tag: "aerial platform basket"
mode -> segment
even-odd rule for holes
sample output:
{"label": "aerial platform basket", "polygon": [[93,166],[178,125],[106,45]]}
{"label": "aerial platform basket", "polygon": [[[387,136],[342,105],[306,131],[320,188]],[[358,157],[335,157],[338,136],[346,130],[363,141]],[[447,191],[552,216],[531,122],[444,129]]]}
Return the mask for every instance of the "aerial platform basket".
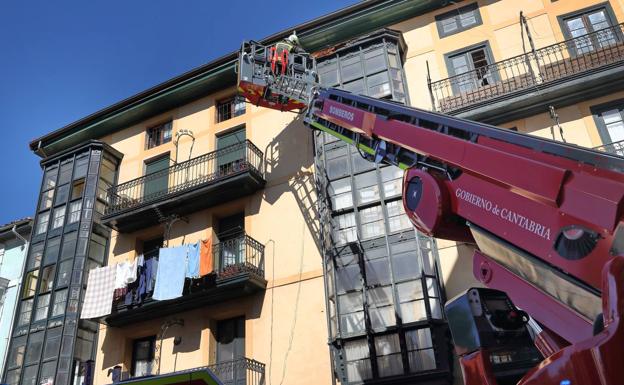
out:
{"label": "aerial platform basket", "polygon": [[306,108],[317,84],[316,62],[308,53],[277,53],[274,46],[266,46],[254,41],[245,41],[242,46],[239,55],[237,70],[238,80],[238,93],[253,104],[283,111],[301,110]]}

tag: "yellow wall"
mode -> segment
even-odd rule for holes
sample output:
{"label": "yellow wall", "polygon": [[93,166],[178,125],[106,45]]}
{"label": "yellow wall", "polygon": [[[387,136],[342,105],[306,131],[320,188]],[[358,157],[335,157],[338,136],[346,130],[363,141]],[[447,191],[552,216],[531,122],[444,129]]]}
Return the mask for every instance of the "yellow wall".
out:
{"label": "yellow wall", "polygon": [[[256,194],[188,215],[189,223],[179,222],[173,225],[169,246],[175,246],[207,238],[217,239],[212,227],[217,219],[241,211],[245,211],[245,230],[248,235],[265,245],[265,276],[268,281],[266,292],[175,315],[185,320],[184,328],[173,326],[164,341],[161,365],[161,373],[207,365],[215,362],[215,326],[217,320],[246,315],[246,356],[267,364],[266,375],[273,382],[306,384],[331,382],[331,371],[328,351],[321,257],[315,242],[319,224],[304,218],[315,218],[314,207],[316,200],[313,181],[311,132],[300,123],[296,114],[273,111],[248,105],[244,115],[216,124],[215,101],[234,93],[235,89],[229,89],[152,118],[102,139],[124,154],[119,173],[119,184],[143,175],[145,160],[169,152],[175,159],[175,148],[173,141],[145,151],[146,128],[172,119],[174,133],[181,129],[192,130],[196,139],[193,148],[193,157],[215,150],[216,135],[244,124],[247,137],[264,153],[266,187]],[[121,364],[124,371],[130,371],[133,339],[157,334],[167,317],[118,328],[101,325],[96,363],[97,369],[95,385],[110,383],[106,375],[109,368]],[[163,234],[163,227],[155,226],[128,234],[112,233],[109,260],[110,264],[131,260],[138,255],[137,244]],[[191,140],[184,136],[179,145],[179,161],[188,159]],[[182,345],[174,347],[173,336],[182,336]]]}

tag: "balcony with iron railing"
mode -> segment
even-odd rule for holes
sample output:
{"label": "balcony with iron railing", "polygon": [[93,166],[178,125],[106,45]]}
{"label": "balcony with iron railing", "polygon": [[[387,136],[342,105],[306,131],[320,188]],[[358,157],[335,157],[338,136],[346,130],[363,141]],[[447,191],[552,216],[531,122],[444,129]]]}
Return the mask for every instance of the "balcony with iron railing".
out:
{"label": "balcony with iron railing", "polygon": [[[265,385],[265,364],[255,360],[247,358],[240,358],[234,360],[222,362],[206,366],[186,370],[176,371],[171,373],[151,375],[125,379],[114,383],[115,384],[121,384],[144,385],[157,383],[164,385],[185,384],[208,385],[213,385],[215,376],[224,385]],[[123,373],[119,377],[124,378]]]}
{"label": "balcony with iron railing", "polygon": [[263,154],[250,140],[246,141],[175,164],[163,170],[148,174],[110,188],[108,192],[108,206],[105,214],[102,218],[103,222],[121,232],[129,232],[156,224],[164,217],[174,214],[179,216],[252,194],[262,188],[265,183],[263,169]]}
{"label": "balcony with iron railing", "polygon": [[620,141],[619,141],[601,145],[593,148],[595,150],[615,155],[622,157],[624,157],[624,140]]}
{"label": "balcony with iron railing", "polygon": [[213,270],[210,274],[196,279],[186,279],[182,297],[170,300],[159,301],[152,298],[153,291],[146,292],[140,300],[127,303],[124,297],[114,301],[112,314],[106,317],[101,321],[112,326],[121,326],[169,315],[249,295],[265,289],[267,283],[264,273],[264,245],[243,232],[230,238],[221,240],[212,246]]}
{"label": "balcony with iron railing", "polygon": [[[441,80],[428,83],[434,110],[445,113],[458,114],[490,104],[511,99],[522,94],[535,93],[545,95],[549,89],[562,83],[603,72],[603,78],[595,81],[608,82],[607,71],[611,71],[611,76],[616,76],[619,71],[616,67],[624,64],[624,41],[623,23],[545,47]],[[585,88],[588,83],[583,79]]]}

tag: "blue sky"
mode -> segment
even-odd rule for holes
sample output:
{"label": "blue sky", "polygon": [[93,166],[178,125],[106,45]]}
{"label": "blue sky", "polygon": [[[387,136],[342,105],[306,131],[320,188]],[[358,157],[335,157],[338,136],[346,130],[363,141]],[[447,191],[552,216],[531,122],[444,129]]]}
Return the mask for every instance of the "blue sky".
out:
{"label": "blue sky", "polygon": [[280,0],[245,1],[183,0],[145,0],[33,1],[3,1],[0,10],[0,115],[2,119],[0,130],[5,136],[0,142],[0,224],[26,216],[33,216],[41,177],[39,158],[29,151],[28,144],[31,140],[83,117],[93,112],[234,50],[246,39],[259,39],[281,30],[352,4],[355,0],[292,1]]}

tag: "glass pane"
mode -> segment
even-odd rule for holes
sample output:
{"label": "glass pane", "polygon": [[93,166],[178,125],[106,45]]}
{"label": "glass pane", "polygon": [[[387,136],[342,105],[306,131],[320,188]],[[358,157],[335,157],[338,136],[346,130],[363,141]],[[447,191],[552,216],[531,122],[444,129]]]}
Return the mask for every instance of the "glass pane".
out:
{"label": "glass pane", "polygon": [[369,314],[372,328],[377,329],[383,329],[392,326],[396,325],[396,322],[394,306],[391,305],[379,308],[369,308]]}
{"label": "glass pane", "polygon": [[407,323],[419,321],[427,319],[426,309],[425,305],[424,300],[416,300],[418,301],[406,302],[400,304],[401,314],[402,320],[404,324]]}
{"label": "glass pane", "polygon": [[58,188],[57,189],[55,201],[55,205],[61,204],[66,202],[69,194],[69,190],[70,186],[69,185],[65,185]]}
{"label": "glass pane", "polygon": [[60,185],[62,185],[70,181],[71,176],[73,167],[73,162],[69,161],[61,165],[58,183]]}
{"label": "glass pane", "polygon": [[374,201],[379,200],[379,187],[377,181],[377,176],[375,171],[367,172],[368,173],[360,174],[355,176],[356,195],[357,195],[358,204],[362,204],[367,203]]}
{"label": "glass pane", "polygon": [[39,295],[37,301],[37,306],[35,314],[35,321],[39,321],[47,318],[50,300],[50,294],[42,294],[44,295]]}
{"label": "glass pane", "polygon": [[363,332],[365,330],[364,315],[363,311],[348,314],[340,316],[341,330],[342,333],[350,334]]}
{"label": "glass pane", "polygon": [[408,355],[410,368],[410,372],[415,372],[427,370],[431,370],[436,369],[435,357],[435,353],[433,349],[427,349],[425,350],[409,352]]}
{"label": "glass pane", "polygon": [[474,14],[478,11],[474,10],[470,10],[468,11],[463,11],[459,12],[459,21],[462,27],[467,27],[477,23],[476,15]]}
{"label": "glass pane", "polygon": [[360,382],[364,380],[372,378],[372,371],[371,364],[369,359],[364,359],[366,360],[362,360],[351,362],[347,362],[346,365],[347,375],[348,381],[356,383]]}
{"label": "glass pane", "polygon": [[346,91],[350,92],[354,94],[364,94],[364,83],[363,79],[360,79],[346,83],[343,84],[342,89]]}
{"label": "glass pane", "polygon": [[344,347],[345,359],[348,361],[355,361],[360,359],[369,358],[370,354],[367,341],[366,339],[360,339],[358,340],[345,342]]}
{"label": "glass pane", "polygon": [[456,30],[458,29],[456,17],[449,17],[447,18],[442,19],[438,22],[440,22],[443,30],[445,34],[451,33]]}
{"label": "glass pane", "polygon": [[60,237],[56,237],[52,239],[49,239],[46,245],[44,256],[44,265],[58,261],[57,260],[59,255],[60,243]]}
{"label": "glass pane", "polygon": [[331,180],[346,176],[349,172],[348,160],[347,156],[347,148],[348,147],[344,146],[336,149],[328,150],[326,153],[326,170],[328,178]]}
{"label": "glass pane", "polygon": [[340,314],[351,313],[363,310],[363,300],[361,292],[353,292],[345,294],[338,296],[338,302],[340,309]]}
{"label": "glass pane", "polygon": [[6,384],[9,385],[18,385],[19,380],[21,372],[21,369],[17,369],[13,370],[7,371],[6,380]]}
{"label": "glass pane", "polygon": [[23,336],[15,338],[14,337],[9,354],[7,363],[7,367],[10,368],[22,366],[24,358],[24,355],[26,347],[27,336]]}
{"label": "glass pane", "polygon": [[429,328],[421,328],[423,329],[410,330],[405,333],[407,348],[408,350],[412,350],[423,349],[432,347],[431,333]]}
{"label": "glass pane", "polygon": [[79,222],[82,205],[82,201],[80,200],[70,203],[70,211],[68,221],[68,223],[74,223],[78,221]]}
{"label": "glass pane", "polygon": [[29,299],[21,302],[20,315],[19,314],[18,324],[19,326],[26,325],[30,322],[32,311],[33,303],[33,299]]}
{"label": "glass pane", "polygon": [[385,70],[387,67],[384,53],[383,48],[378,48],[373,51],[365,52],[365,66],[367,75],[373,74],[380,71]]}
{"label": "glass pane", "polygon": [[53,189],[50,190],[42,193],[42,195],[39,210],[45,210],[51,207],[53,199],[54,191]]}
{"label": "glass pane", "polygon": [[26,368],[24,370],[22,381],[21,385],[36,385],[38,365],[34,365]]}
{"label": "glass pane", "polygon": [[341,65],[341,77],[343,82],[347,82],[354,79],[363,77],[361,57],[358,52],[358,54],[342,60]]}
{"label": "glass pane", "polygon": [[350,207],[353,205],[351,190],[351,183],[350,178],[346,178],[337,180],[330,183],[329,188],[329,192],[332,203],[332,210],[339,210]]}
{"label": "glass pane", "polygon": [[34,296],[37,288],[38,278],[38,271],[27,272],[24,282],[22,298],[26,298]]}
{"label": "glass pane", "polygon": [[26,352],[25,363],[26,365],[37,362],[39,361],[43,345],[44,337],[44,331],[34,333],[30,334]]}
{"label": "glass pane", "polygon": [[409,246],[414,246],[414,249],[400,252],[393,252],[392,257],[392,266],[395,282],[398,282],[412,279],[416,279],[420,277],[422,269],[419,256],[415,249],[415,243],[411,242],[410,241]]}
{"label": "glass pane", "polygon": [[41,275],[41,281],[40,292],[43,293],[48,292],[52,289],[54,281],[55,265],[50,265],[52,266],[47,266],[43,268]]}
{"label": "glass pane", "polygon": [[374,288],[367,290],[368,300],[371,306],[379,307],[393,304],[392,289],[390,285],[385,287],[380,287]]}
{"label": "glass pane", "polygon": [[52,312],[52,317],[57,316],[64,314],[67,298],[68,289],[64,289],[63,290],[59,290],[55,292],[54,302]]}
{"label": "glass pane", "polygon": [[86,176],[87,172],[88,162],[89,159],[87,155],[76,159],[75,164],[74,175],[74,179],[77,179]]}
{"label": "glass pane", "polygon": [[48,212],[50,211],[39,214],[35,234],[37,235],[45,233],[47,230],[50,212]]}
{"label": "glass pane", "polygon": [[363,158],[361,153],[353,146],[351,149],[351,156],[353,167],[353,173],[355,174],[374,169],[376,164],[368,160]]}
{"label": "glass pane", "polygon": [[340,267],[336,267],[336,289],[338,293],[343,293],[354,290],[358,290],[362,287],[360,273],[358,265],[350,265],[352,266]]}
{"label": "glass pane", "polygon": [[401,283],[396,285],[399,302],[405,302],[410,301],[416,299],[420,299],[424,297],[422,287],[422,283],[419,279],[414,281],[412,281]]}
{"label": "glass pane", "polygon": [[40,373],[40,377],[39,384],[42,385],[53,385],[55,372],[56,372],[56,367],[57,361],[52,361],[48,362],[42,364]]}
{"label": "glass pane", "polygon": [[71,277],[72,262],[71,260],[67,260],[60,263],[59,263],[57,287],[66,286],[69,284]]}
{"label": "glass pane", "polygon": [[403,172],[400,168],[392,166],[388,166],[381,169],[381,177],[383,185],[384,197],[389,198],[401,195],[402,191],[402,182]]}
{"label": "glass pane", "polygon": [[613,109],[603,112],[601,115],[607,129],[611,142],[618,142],[624,140],[624,124],[621,113],[619,109]]}
{"label": "glass pane", "polygon": [[58,171],[58,167],[55,167],[50,169],[46,170],[44,177],[43,188],[43,190],[47,190],[52,188],[56,186],[56,180]]}
{"label": "glass pane", "polygon": [[58,356],[60,344],[61,333],[62,329],[60,326],[56,328],[48,330],[48,334],[46,339],[43,354],[43,360],[50,359]]}
{"label": "glass pane", "polygon": [[66,233],[63,240],[63,245],[60,258],[62,260],[67,259],[73,257],[75,250],[77,238],[77,232]]}
{"label": "glass pane", "polygon": [[375,337],[375,342],[376,352],[377,356],[390,355],[388,354],[398,353],[402,350],[400,349],[399,336],[396,334],[390,334],[388,335],[379,336]]}
{"label": "glass pane", "polygon": [[39,244],[32,245],[30,251],[30,255],[28,261],[27,270],[31,270],[39,267],[42,261],[44,244],[42,243],[37,243]]}
{"label": "glass pane", "polygon": [[365,264],[366,272],[366,280],[368,286],[381,285],[386,285],[391,283],[390,271],[390,267],[387,258],[383,258],[370,261],[368,259]]}
{"label": "glass pane", "polygon": [[64,222],[66,206],[64,205],[54,209],[53,218],[53,222],[52,229],[58,228],[62,226],[63,226]]}

